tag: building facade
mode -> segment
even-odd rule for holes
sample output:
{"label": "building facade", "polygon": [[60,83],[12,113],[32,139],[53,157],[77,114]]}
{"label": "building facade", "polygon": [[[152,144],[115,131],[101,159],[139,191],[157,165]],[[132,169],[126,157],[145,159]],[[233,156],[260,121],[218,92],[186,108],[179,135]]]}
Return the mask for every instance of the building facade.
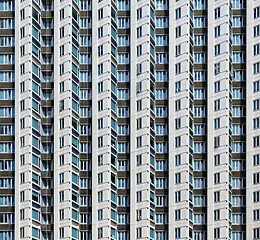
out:
{"label": "building facade", "polygon": [[0,238],[8,240],[19,239],[45,240],[68,239],[92,240],[101,239],[129,240],[136,239],[172,240],[179,239],[202,240],[220,239],[241,240],[260,239],[260,0],[59,0],[0,0]]}

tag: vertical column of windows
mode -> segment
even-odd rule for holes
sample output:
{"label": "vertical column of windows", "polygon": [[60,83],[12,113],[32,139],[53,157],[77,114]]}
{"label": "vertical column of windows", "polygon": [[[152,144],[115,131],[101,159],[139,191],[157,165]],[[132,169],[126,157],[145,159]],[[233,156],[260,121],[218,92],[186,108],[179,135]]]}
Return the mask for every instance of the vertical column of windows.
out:
{"label": "vertical column of windows", "polygon": [[[247,107],[245,99],[246,95],[246,81],[237,81],[233,76],[232,87],[232,111],[233,115],[232,124],[232,141],[233,139],[232,154],[232,189],[239,189],[239,193],[236,193],[237,190],[232,191],[232,237],[233,238],[240,234],[241,238],[245,238],[245,232],[235,230],[235,226],[240,225],[246,224],[246,211],[241,209],[238,205],[243,206],[244,204],[243,199],[246,194],[245,185],[246,187],[246,178],[237,176],[238,170],[242,177],[244,176],[246,168],[246,158],[243,147],[246,141],[246,122],[243,114],[238,119],[238,115],[235,114],[236,109],[243,109],[245,112]],[[246,54],[245,56],[246,49],[244,37],[246,33],[246,14],[242,11],[238,14],[237,9],[244,9],[245,6],[239,6],[233,3],[232,10],[232,34],[233,38],[232,55],[232,68],[233,72],[238,71],[246,73]],[[241,205],[238,203],[237,199],[241,199]],[[239,27],[239,34],[236,33]],[[239,182],[244,182],[241,184],[236,184]],[[237,148],[240,144],[241,149]]]}
{"label": "vertical column of windows", "polygon": [[[207,195],[205,190],[207,187],[207,179],[206,175],[207,167],[207,118],[206,120],[208,108],[206,100],[208,96],[207,91],[207,66],[208,54],[207,49],[208,43],[207,26],[208,22],[206,1],[199,4],[195,1],[194,8],[194,70],[193,74],[194,80],[194,128],[193,130],[194,134],[194,156],[193,160],[194,178],[194,189],[193,194],[194,213],[193,217],[194,223],[194,232],[193,234],[195,238],[199,236],[206,237],[206,232],[200,229],[204,226],[208,224],[206,208],[207,206]],[[203,8],[203,12],[199,10]]]}
{"label": "vertical column of windows", "polygon": [[[80,151],[81,151],[79,164],[80,172],[80,188],[83,190],[79,200],[80,202],[80,213],[79,220],[81,225],[84,226],[84,230],[80,232],[79,239],[91,239],[92,235],[91,231],[92,215],[91,207],[92,205],[92,197],[91,190],[93,181],[91,172],[92,168],[92,154],[91,145],[93,129],[91,120],[92,114],[92,95],[96,93],[92,91],[92,48],[91,50],[93,36],[92,31],[92,25],[93,23],[91,10],[92,10],[92,0],[84,0],[80,2],[80,29],[81,33],[80,38],[80,48],[73,44],[72,49],[72,54],[75,56],[79,56],[80,64],[80,71],[79,75],[80,81],[79,95],[80,99],[80,124],[79,128],[80,136]],[[99,176],[99,184],[103,183],[103,172]],[[99,86],[98,94],[103,91],[103,86]],[[77,90],[74,82],[72,87],[76,92]],[[103,55],[103,48],[100,52],[99,57]],[[100,213],[99,220],[101,217]]]}
{"label": "vertical column of windows", "polygon": [[[168,80],[169,62],[169,13],[168,8],[163,12],[157,4],[157,6],[154,13],[151,5],[151,16],[155,21],[154,36],[150,44],[151,54],[155,61],[154,83],[151,80],[153,95],[150,96],[155,98],[155,116],[153,129],[151,138],[154,141],[155,157],[153,161],[154,172],[155,200],[156,211],[151,213],[152,219],[155,224],[155,233],[154,235],[155,239],[166,238],[168,235],[169,230],[167,224],[168,224],[169,208],[169,196],[166,192],[168,188],[169,181],[168,177],[167,168],[169,160],[168,118],[169,111],[168,110],[168,92],[169,86]],[[162,224],[165,226],[163,230],[158,230]],[[161,163],[165,165],[164,167],[160,167]]]}
{"label": "vertical column of windows", "polygon": [[[114,0],[105,1],[92,2],[93,9],[92,13],[93,25],[92,38],[93,36],[92,54],[93,58],[92,65],[93,72],[92,77],[92,90],[94,93],[92,99],[92,130],[96,133],[92,138],[93,149],[92,154],[92,159],[98,159],[92,163],[93,174],[92,181],[93,184],[92,193],[93,202],[98,202],[92,208],[92,237],[96,239],[110,237],[113,239],[117,237],[117,228],[115,227],[118,221],[118,208],[117,210],[119,180],[117,177],[117,167],[118,153],[126,150],[126,144],[118,144],[117,124],[118,126],[117,115],[118,96],[117,87],[117,33],[118,29],[117,18],[117,6]],[[125,186],[125,180],[119,183]],[[125,96],[125,92],[122,92],[122,97]],[[108,202],[111,207],[107,207]],[[113,226],[109,223],[114,222]],[[123,27],[125,23],[123,20]]]}
{"label": "vertical column of windows", "polygon": [[[122,228],[123,225],[130,225],[130,215],[129,211],[125,211],[125,207],[130,206],[130,196],[129,192],[130,186],[130,154],[131,144],[129,135],[130,133],[130,117],[132,112],[130,110],[130,98],[132,95],[130,88],[130,66],[131,60],[130,43],[132,37],[130,33],[130,24],[132,20],[130,17],[130,1],[118,1],[117,24],[118,24],[117,35],[117,53],[115,53],[115,46],[112,41],[111,51],[112,57],[117,54],[117,82],[111,82],[111,93],[117,94],[117,135],[118,133],[117,141],[118,146],[117,169],[117,185],[118,189],[117,192],[118,196],[117,209],[118,239],[127,239],[130,237],[130,233],[127,227]],[[129,203],[125,203],[120,200],[126,198]],[[131,218],[135,218],[135,216],[131,216]],[[142,51],[140,48],[140,55]]]}
{"label": "vertical column of windows", "polygon": [[[239,7],[246,8],[245,14],[247,19],[247,26],[245,32],[248,37],[246,39],[246,66],[244,66],[245,78],[246,82],[242,82],[244,87],[246,88],[246,101],[243,107],[243,116],[246,116],[246,140],[246,148],[241,149],[243,158],[240,160],[247,160],[242,170],[243,165],[239,162],[235,163],[233,158],[234,166],[240,171],[246,171],[246,178],[233,178],[234,184],[240,180],[244,182],[244,184],[237,184],[236,188],[243,188],[242,192],[247,196],[246,202],[234,200],[233,207],[242,205],[246,205],[246,224],[247,222],[246,232],[232,232],[232,235],[242,233],[244,238],[248,238],[257,239],[259,236],[259,224],[258,220],[259,206],[258,194],[259,196],[258,172],[260,171],[258,158],[259,159],[259,145],[258,143],[259,129],[258,125],[259,113],[258,107],[259,91],[258,84],[259,78],[258,63],[259,61],[258,46],[260,42],[258,32],[260,21],[259,16],[260,2],[256,1],[251,5],[247,3],[246,6],[236,6]],[[233,224],[243,224],[238,218],[239,216],[233,215]],[[232,9],[234,14],[236,9]],[[244,196],[235,196],[238,198]],[[233,88],[235,82],[233,80]]]}
{"label": "vertical column of windows", "polygon": [[[228,0],[225,5],[221,4],[208,5],[208,36],[212,34],[214,35],[213,41],[208,42],[208,76],[213,76],[213,80],[207,82],[208,96],[213,96],[208,99],[207,127],[208,125],[207,140],[208,144],[207,149],[207,154],[208,160],[207,165],[208,195],[207,199],[208,209],[207,213],[208,217],[208,227],[207,232],[208,238],[214,238],[231,237],[231,164],[232,142],[231,135],[232,109],[231,80],[232,52],[231,13],[231,5]],[[219,221],[226,218],[226,222]],[[214,162],[209,160],[214,158]],[[221,126],[227,126],[225,129]]]}
{"label": "vertical column of windows", "polygon": [[155,186],[156,186],[155,175],[155,150],[156,146],[155,141],[155,68],[156,61],[155,50],[155,5],[154,1],[150,1],[148,5],[141,1],[137,2],[131,1],[131,22],[136,22],[136,26],[131,28],[131,81],[130,85],[131,95],[131,118],[130,122],[131,126],[131,147],[130,163],[131,173],[130,180],[132,185],[130,196],[131,201],[130,212],[131,217],[130,221],[131,225],[130,231],[130,235],[136,238],[155,238],[156,236],[154,224],[156,215],[155,210],[157,202]]}
{"label": "vertical column of windows", "polygon": [[[193,155],[195,155],[195,142],[193,147],[193,69],[194,65],[193,54],[193,5],[189,2],[185,4],[177,2],[171,3],[170,1],[169,24],[175,30],[169,32],[169,63],[171,63],[169,70],[169,120],[169,135],[172,139],[169,143],[169,161],[173,161],[169,166],[169,202],[175,203],[169,207],[169,238],[192,238],[193,232],[193,205],[193,174]],[[189,225],[184,219],[189,219]]]}
{"label": "vertical column of windows", "polygon": [[[30,4],[27,2],[18,3],[19,7],[16,8],[16,43],[18,47],[16,50],[16,61],[19,65],[16,69],[17,80],[15,85],[17,96],[15,110],[17,114],[16,129],[16,167],[19,171],[16,180],[16,186],[19,186],[16,192],[16,220],[18,223],[21,218],[20,224],[16,225],[16,238],[31,236],[37,239],[40,238],[41,208],[40,201],[41,195],[39,190],[42,182],[40,169],[41,157],[41,131],[40,127],[41,121],[41,65],[40,58],[41,42],[40,38],[41,28],[40,19],[41,13],[39,2],[32,1]],[[28,220],[33,220],[32,224],[28,224]],[[32,15],[32,18],[27,17]]]}
{"label": "vertical column of windows", "polygon": [[14,172],[15,168],[15,161],[14,157],[15,149],[15,108],[15,88],[14,84],[15,68],[14,64],[15,62],[15,30],[14,32],[15,24],[15,14],[14,1],[8,1],[0,3],[0,15],[2,16],[0,22],[2,31],[6,32],[0,38],[0,46],[1,58],[0,62],[1,66],[0,76],[1,88],[0,93],[1,105],[0,123],[1,121],[0,130],[1,140],[0,144],[1,148],[0,153],[0,169],[2,178],[0,180],[0,189],[2,213],[3,218],[0,221],[2,224],[6,224],[1,233],[8,238],[15,238],[15,232],[11,229],[15,229],[15,209],[10,210],[10,207],[15,206],[15,196],[14,192],[15,184]]}
{"label": "vertical column of windows", "polygon": [[[42,67],[41,70],[41,94],[42,98],[41,107],[41,124],[40,129],[42,130],[41,145],[42,154],[41,155],[41,164],[43,172],[42,177],[42,188],[47,190],[42,191],[42,202],[46,209],[42,214],[41,218],[42,222],[42,234],[43,238],[53,238],[53,231],[44,231],[44,229],[49,229],[53,228],[54,218],[54,214],[49,207],[53,206],[54,202],[53,196],[54,182],[52,175],[48,172],[53,170],[53,151],[54,153],[53,137],[52,136],[54,132],[53,121],[54,115],[53,98],[54,100],[53,91],[53,71],[54,55],[52,47],[53,47],[53,40],[47,43],[46,39],[52,39],[54,35],[50,32],[53,31],[54,25],[54,14],[47,12],[49,10],[53,10],[53,1],[42,1],[41,6],[41,20],[42,24],[41,33],[41,40],[43,43],[41,46],[41,51],[38,51],[33,45],[33,55],[41,60]],[[37,91],[37,86],[33,83],[32,89]],[[33,11],[33,16],[36,15]]]}
{"label": "vertical column of windows", "polygon": [[[64,1],[59,3],[54,2],[54,8],[56,12],[54,16],[55,29],[54,40],[55,63],[54,70],[55,77],[54,84],[54,116],[58,116],[54,118],[54,159],[57,159],[54,163],[54,187],[55,191],[54,195],[54,203],[56,207],[54,214],[54,220],[56,223],[54,227],[54,238],[66,238],[79,239],[79,220],[80,201],[81,197],[79,194],[80,181],[79,176],[79,158],[82,147],[79,137],[80,130],[79,127],[79,119],[80,113],[79,105],[80,101],[79,94],[79,43],[80,39],[79,30],[79,3],[75,1],[68,2]],[[71,226],[73,221],[73,228]]]}

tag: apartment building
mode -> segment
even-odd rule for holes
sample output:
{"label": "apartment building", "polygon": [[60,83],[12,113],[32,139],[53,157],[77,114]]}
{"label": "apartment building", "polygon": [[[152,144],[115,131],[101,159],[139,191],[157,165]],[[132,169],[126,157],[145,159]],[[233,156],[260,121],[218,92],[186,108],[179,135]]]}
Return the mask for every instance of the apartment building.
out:
{"label": "apartment building", "polygon": [[19,239],[46,240],[69,239],[89,240],[103,239],[126,240],[138,239],[161,240],[185,239],[196,240],[227,239],[233,240],[260,239],[260,0],[59,0],[0,0],[0,238],[7,240]]}

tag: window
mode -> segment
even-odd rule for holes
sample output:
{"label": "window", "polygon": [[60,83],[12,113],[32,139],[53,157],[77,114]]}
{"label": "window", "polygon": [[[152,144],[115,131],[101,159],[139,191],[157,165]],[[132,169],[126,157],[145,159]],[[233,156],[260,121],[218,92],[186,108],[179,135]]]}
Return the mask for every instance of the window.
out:
{"label": "window", "polygon": [[197,160],[194,159],[193,163],[194,167],[194,170],[199,171],[206,171],[207,167],[206,169],[206,161],[204,160],[199,160],[195,159]]}
{"label": "window", "polygon": [[138,118],[140,119],[137,119],[137,129],[141,129],[142,127],[142,118]]}
{"label": "window", "polygon": [[101,101],[98,101],[98,111],[102,111],[103,109],[103,100],[99,100]]}
{"label": "window", "polygon": [[122,159],[118,160],[118,171],[127,171],[128,169],[128,164],[129,166],[128,160],[120,160]]}
{"label": "window", "polygon": [[175,66],[175,71],[176,75],[180,74],[181,72],[181,63],[177,63]]}
{"label": "window", "polygon": [[214,158],[214,165],[216,166],[220,165],[220,155],[215,155]]}
{"label": "window", "polygon": [[102,137],[98,137],[98,148],[104,147],[103,146],[103,135]]}
{"label": "window", "polygon": [[138,20],[142,18],[142,8],[138,8],[140,9],[137,9],[137,20]]}
{"label": "window", "polygon": [[136,231],[136,238],[138,239],[142,238],[142,228],[137,228]]}
{"label": "window", "polygon": [[194,81],[206,81],[207,79],[207,72],[205,71],[194,71]]}
{"label": "window", "polygon": [[257,118],[253,119],[253,128],[256,129],[260,128],[260,118]]}
{"label": "window", "polygon": [[101,238],[103,238],[103,228],[101,227],[102,228],[98,228],[98,236],[99,240]]}
{"label": "window", "polygon": [[142,27],[138,27],[137,30],[137,38],[140,38],[142,35]]}
{"label": "window", "polygon": [[246,18],[241,16],[233,16],[233,23],[232,27],[245,27],[246,23]]}
{"label": "window", "polygon": [[207,151],[207,146],[206,142],[194,142],[194,152],[197,153],[206,153]]}
{"label": "window", "polygon": [[[259,6],[255,8],[254,9],[254,19],[259,18],[260,16],[260,6]],[[259,238],[260,238],[260,237],[259,236]]]}
{"label": "window", "polygon": [[256,173],[254,173],[253,176],[253,184],[259,184],[260,182],[260,173],[258,172]]}
{"label": "window", "polygon": [[98,75],[99,75],[103,74],[103,64],[104,63],[98,65]]}
{"label": "window", "polygon": [[169,23],[169,18],[167,17],[156,17],[156,21],[155,19],[156,24],[156,28],[168,28],[169,26],[168,21]]}
{"label": "window", "polygon": [[176,33],[176,38],[179,38],[181,35],[181,26],[176,27],[176,31],[175,29]]}
{"label": "window", "polygon": [[168,109],[165,105],[165,107],[156,107],[156,117],[167,117],[168,115]]}
{"label": "window", "polygon": [[175,220],[177,221],[181,219],[181,210],[177,209],[179,210],[175,210]]}
{"label": "window", "polygon": [[197,99],[206,99],[207,96],[207,92],[205,88],[199,89],[195,88],[194,91],[194,98]]}
{"label": "window", "polygon": [[130,92],[129,89],[118,89],[118,99],[121,100],[128,100],[130,96]]}
{"label": "window", "polygon": [[214,202],[217,203],[215,202],[220,202],[220,192],[218,191],[219,192],[214,192]]}
{"label": "window", "polygon": [[181,165],[181,155],[176,155],[175,158],[175,165],[177,166]]}
{"label": "window", "polygon": [[138,209],[140,210],[136,210],[136,220],[139,221],[142,219],[142,209]]}
{"label": "window", "polygon": [[129,28],[130,26],[130,18],[128,17],[118,17],[118,28]]}
{"label": "window", "polygon": [[[118,116],[119,117],[125,117],[123,118],[128,117],[129,117],[129,107],[118,107],[118,112],[117,110]],[[138,105],[139,104],[141,103],[139,102],[138,104],[138,101],[137,100],[137,105],[137,109],[140,109],[138,107],[142,107],[140,106],[142,105]]]}
{"label": "window", "polygon": [[181,8],[177,8],[179,9],[176,9],[175,13],[176,11],[176,20],[180,19],[181,17]]}
{"label": "window", "polygon": [[215,56],[218,56],[220,53],[220,44],[219,44],[215,46]]}
{"label": "window", "polygon": [[169,56],[168,53],[156,53],[156,63],[161,64],[167,64],[169,60]]}
{"label": "window", "polygon": [[207,1],[205,0],[195,0],[194,3],[194,9],[199,10],[207,9]]}
{"label": "window", "polygon": [[156,153],[167,153],[168,151],[168,143],[166,142],[156,142]]}
{"label": "window", "polygon": [[260,109],[260,99],[256,99],[258,100],[254,100],[253,103],[253,110],[256,111]]}
{"label": "window", "polygon": [[156,199],[156,206],[159,207],[164,207],[168,205],[168,197],[166,196],[159,196],[161,195],[158,196],[157,194]]}
{"label": "window", "polygon": [[194,113],[195,117],[206,117],[207,115],[207,111],[206,107],[194,107]]}
{"label": "window", "polygon": [[220,91],[220,81],[216,81],[218,82],[214,82],[214,92],[216,93]]}
{"label": "window", "polygon": [[91,29],[92,27],[92,22],[91,17],[81,17],[80,20],[80,27],[82,28]]}
{"label": "window", "polygon": [[207,18],[205,17],[194,17],[194,27],[202,28],[207,27]]}
{"label": "window", "polygon": [[220,182],[220,173],[215,173],[214,176],[214,184],[219,184]]}
{"label": "window", "polygon": [[129,53],[119,53],[117,56],[118,60],[118,64],[129,64],[130,62],[130,58]]}
{"label": "window", "polygon": [[143,192],[139,191],[136,193],[136,198],[137,200],[135,201],[140,202],[142,201],[142,193]]}
{"label": "window", "polygon": [[142,173],[138,173],[137,175],[136,173],[137,184],[143,183],[142,182]]}
{"label": "window", "polygon": [[156,129],[155,127],[156,133],[156,135],[167,135],[168,133],[168,126],[164,124],[156,124]]}
{"label": "window", "polygon": [[137,148],[138,148],[142,146],[142,136],[138,137],[137,138]]}
{"label": "window", "polygon": [[220,110],[220,100],[215,100],[214,103],[214,111],[216,111]]}
{"label": "window", "polygon": [[101,28],[98,28],[98,38],[102,38],[103,36],[103,27],[99,27]]}
{"label": "window", "polygon": [[137,56],[141,56],[142,54],[142,45],[138,45],[137,48]]}
{"label": "window", "polygon": [[220,210],[214,210],[214,221],[220,220]]}
{"label": "window", "polygon": [[168,71],[156,71],[156,81],[161,82],[168,82]]}
{"label": "window", "polygon": [[137,75],[140,75],[142,72],[142,63],[138,63],[140,64],[137,64]]}
{"label": "window", "polygon": [[258,37],[260,34],[260,25],[256,25],[258,26],[254,26],[253,31],[254,29],[254,37]]}
{"label": "window", "polygon": [[117,180],[117,184],[118,188],[125,189],[129,188],[128,187],[128,179],[126,178],[118,178]]}
{"label": "window", "polygon": [[253,231],[253,238],[256,240],[260,238],[260,228],[254,228]]}
{"label": "window", "polygon": [[245,8],[246,2],[245,0],[233,0],[233,4],[232,5],[233,9],[241,9]]}
{"label": "window", "polygon": [[253,92],[259,92],[260,90],[260,81],[259,80],[254,82],[253,83]]}
{"label": "window", "polygon": [[194,56],[194,62],[197,63],[201,64],[206,63],[207,59],[207,57],[206,53],[195,53]]}
{"label": "window", "polygon": [[235,189],[244,189],[246,187],[246,183],[245,178],[232,178],[232,188]]}
{"label": "window", "polygon": [[214,30],[215,34],[215,38],[219,37],[220,35],[220,26],[217,26],[217,28],[216,26]]}
{"label": "window", "polygon": [[220,7],[216,8],[215,7],[214,13],[215,11],[215,19],[219,18],[220,16]]}
{"label": "window", "polygon": [[20,30],[20,37],[21,39],[25,37],[25,27],[22,27]]}
{"label": "window", "polygon": [[98,10],[98,20],[101,20],[103,17],[103,9],[104,8]]}
{"label": "window", "polygon": [[233,45],[244,45],[246,43],[246,39],[245,34],[233,34]]}
{"label": "window", "polygon": [[176,228],[175,231],[175,238],[177,239],[181,238],[181,228]]}
{"label": "window", "polygon": [[233,52],[232,59],[233,57],[233,63],[245,63],[246,57],[245,52]]}
{"label": "window", "polygon": [[118,4],[117,2],[118,6],[118,10],[129,10],[130,8],[130,2],[127,0],[118,0]]}
{"label": "window", "polygon": [[175,184],[177,184],[181,183],[181,173],[176,173],[175,176]]}
{"label": "window", "polygon": [[260,71],[260,63],[258,62],[259,63],[254,63],[253,66],[253,72],[254,74],[258,74]]}
{"label": "window", "polygon": [[246,115],[245,108],[244,106],[233,106],[232,109],[232,116],[235,117],[241,117]]}
{"label": "window", "polygon": [[207,36],[205,35],[194,35],[194,45],[197,46],[206,46],[207,44]]}
{"label": "window", "polygon": [[102,202],[103,200],[103,191],[99,191],[98,194],[98,202]]}
{"label": "window", "polygon": [[156,89],[156,100],[166,100],[168,97],[168,89],[164,88],[160,88],[162,89]]}
{"label": "window", "polygon": [[220,63],[216,63],[218,64],[214,64],[214,69],[215,75],[219,74],[220,72]]}
{"label": "window", "polygon": [[175,147],[177,148],[181,146],[181,137],[179,136],[177,137],[175,137]]}
{"label": "window", "polygon": [[[156,35],[156,40],[155,38],[156,44],[156,46],[168,46],[169,44],[169,39],[168,35]],[[181,46],[179,45],[178,45],[179,47]],[[177,56],[177,53],[176,54]]]}
{"label": "window", "polygon": [[[240,214],[234,213],[232,215],[232,224],[237,225],[242,225],[246,223],[246,215],[244,214],[238,213]],[[243,239],[242,237],[241,239]]]}
{"label": "window", "polygon": [[245,88],[233,88],[232,91],[232,98],[235,99],[245,99],[246,97],[246,93]]}
{"label": "window", "polygon": [[167,0],[156,0],[156,7],[155,5],[156,9],[157,10],[167,10],[169,7],[169,1]]}
{"label": "window", "polygon": [[177,191],[176,193],[175,191],[175,202],[180,202],[181,200],[181,191]]}
{"label": "window", "polygon": [[255,136],[257,137],[253,137],[253,147],[255,148],[260,146],[260,136]]}
{"label": "window", "polygon": [[118,126],[118,135],[129,135],[129,126],[124,124],[123,125],[121,124],[119,125]]}
{"label": "window", "polygon": [[198,207],[202,207],[207,206],[207,200],[206,196],[194,196],[194,206]]}
{"label": "window", "polygon": [[194,178],[194,188],[197,189],[205,189],[207,185],[207,183],[206,178]]}

